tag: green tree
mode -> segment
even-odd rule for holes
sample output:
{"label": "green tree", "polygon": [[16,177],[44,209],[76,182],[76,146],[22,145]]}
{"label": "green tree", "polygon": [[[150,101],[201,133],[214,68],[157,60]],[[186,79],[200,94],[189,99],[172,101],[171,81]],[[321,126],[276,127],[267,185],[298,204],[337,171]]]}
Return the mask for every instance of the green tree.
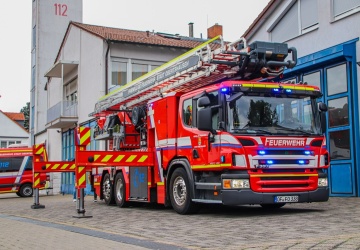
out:
{"label": "green tree", "polygon": [[24,124],[24,128],[28,131],[29,131],[29,125],[30,109],[30,102],[28,102],[27,101],[26,106],[23,107],[20,111],[20,112],[24,114],[25,118]]}

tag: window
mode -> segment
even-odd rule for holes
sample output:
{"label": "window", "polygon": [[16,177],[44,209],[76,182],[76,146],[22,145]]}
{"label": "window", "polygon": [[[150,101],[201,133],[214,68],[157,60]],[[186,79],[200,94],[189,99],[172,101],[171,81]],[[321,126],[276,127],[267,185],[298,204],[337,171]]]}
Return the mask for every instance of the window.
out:
{"label": "window", "polygon": [[348,101],[348,97],[343,97],[341,98],[334,99],[328,101],[328,113],[329,117],[328,121],[329,123],[329,127],[335,127],[340,126],[349,125]]}
{"label": "window", "polygon": [[350,159],[351,155],[350,154],[350,133],[349,129],[344,130],[331,132],[329,133],[330,137],[330,155],[331,159]]}
{"label": "window", "polygon": [[318,21],[318,10],[317,1],[309,0],[297,0],[293,5],[289,5],[280,16],[277,17],[275,22],[267,30],[271,33],[271,41],[283,42],[305,33],[312,30],[317,27]]}
{"label": "window", "polygon": [[191,126],[192,124],[192,99],[188,99],[184,101],[183,106],[183,121],[186,126]]}
{"label": "window", "polygon": [[328,68],[326,71],[327,78],[327,82],[328,96],[333,95],[335,94],[347,92],[347,81],[346,64],[342,64],[334,67]]}
{"label": "window", "polygon": [[336,19],[341,19],[341,18],[355,13],[360,11],[360,0],[332,0],[332,6],[333,18]]}
{"label": "window", "polygon": [[148,65],[142,64],[134,64],[136,63],[132,64],[132,80],[134,80],[141,76],[146,74],[148,71]]}
{"label": "window", "polygon": [[112,85],[121,86],[125,85],[128,81],[127,80],[127,63],[125,62],[113,61],[112,64]]}
{"label": "window", "polygon": [[7,148],[7,141],[1,141],[1,146],[0,147],[3,148]]}
{"label": "window", "polygon": [[303,82],[307,82],[309,86],[310,85],[313,85],[319,87],[321,91],[321,84],[320,71],[318,71],[316,72],[304,75],[303,78]]}
{"label": "window", "polygon": [[36,48],[36,25],[35,25],[32,30],[32,49]]}
{"label": "window", "polygon": [[107,87],[110,91],[117,86],[122,86],[138,78],[155,69],[164,63],[159,61],[152,61],[140,60],[125,58],[111,58],[112,62],[111,85]]}
{"label": "window", "polygon": [[28,156],[23,156],[25,157],[21,157],[1,158],[0,161],[0,172],[15,172],[20,170],[21,166],[24,166],[24,170],[32,170],[32,157]]}
{"label": "window", "polygon": [[[32,105],[31,110],[30,114],[31,112],[30,125],[30,130],[33,130],[34,128],[34,122],[35,118],[34,120],[35,114],[35,106],[33,106]],[[32,96],[34,92],[35,93],[33,90],[32,94]],[[31,103],[34,104],[34,102]]]}
{"label": "window", "polygon": [[[36,69],[36,68],[35,64],[32,68],[31,75],[31,88],[34,88],[35,86]],[[32,55],[34,54],[33,52]]]}

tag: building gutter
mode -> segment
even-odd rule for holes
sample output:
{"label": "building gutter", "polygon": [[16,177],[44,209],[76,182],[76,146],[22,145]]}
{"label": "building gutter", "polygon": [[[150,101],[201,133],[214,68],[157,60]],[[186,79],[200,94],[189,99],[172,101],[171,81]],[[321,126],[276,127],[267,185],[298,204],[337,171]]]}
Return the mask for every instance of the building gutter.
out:
{"label": "building gutter", "polygon": [[110,48],[110,41],[111,40],[107,39],[105,40],[108,46],[107,49],[105,57],[105,95],[109,94],[108,93],[108,56]]}

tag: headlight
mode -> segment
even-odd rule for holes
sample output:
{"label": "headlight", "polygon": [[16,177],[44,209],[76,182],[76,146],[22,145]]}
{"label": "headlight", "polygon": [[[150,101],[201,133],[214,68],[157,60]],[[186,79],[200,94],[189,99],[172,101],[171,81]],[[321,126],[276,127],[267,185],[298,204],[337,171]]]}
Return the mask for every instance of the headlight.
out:
{"label": "headlight", "polygon": [[223,188],[226,189],[237,189],[250,188],[250,184],[248,179],[224,179],[223,182]]}
{"label": "headlight", "polygon": [[328,179],[326,178],[319,178],[318,181],[318,186],[320,187],[324,187],[328,186]]}

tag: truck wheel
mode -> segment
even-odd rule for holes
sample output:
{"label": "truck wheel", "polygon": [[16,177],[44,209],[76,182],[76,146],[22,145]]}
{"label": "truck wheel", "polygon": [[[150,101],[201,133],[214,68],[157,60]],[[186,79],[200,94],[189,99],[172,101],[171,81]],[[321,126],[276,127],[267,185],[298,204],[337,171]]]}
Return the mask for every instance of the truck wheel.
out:
{"label": "truck wheel", "polygon": [[190,192],[190,186],[186,171],[182,168],[177,168],[174,172],[171,177],[170,182],[170,191],[169,189],[170,195],[171,205],[176,212],[180,214],[187,214],[192,213],[196,211],[198,207],[199,206],[191,201]]}
{"label": "truck wheel", "polygon": [[286,203],[278,203],[274,204],[260,204],[262,208],[270,210],[274,209],[278,209],[284,206]]}
{"label": "truck wheel", "polygon": [[28,183],[26,183],[22,185],[19,191],[19,196],[22,197],[29,197],[33,196],[33,191],[32,184]]}
{"label": "truck wheel", "polygon": [[107,172],[104,176],[103,182],[102,185],[102,190],[103,198],[106,204],[108,205],[115,204],[114,198],[114,194],[113,189],[111,186],[110,176]]}
{"label": "truck wheel", "polygon": [[126,207],[130,204],[127,202],[126,201],[126,186],[123,174],[121,173],[123,172],[120,172],[116,175],[115,180],[114,191],[115,197],[115,201],[118,207]]}

